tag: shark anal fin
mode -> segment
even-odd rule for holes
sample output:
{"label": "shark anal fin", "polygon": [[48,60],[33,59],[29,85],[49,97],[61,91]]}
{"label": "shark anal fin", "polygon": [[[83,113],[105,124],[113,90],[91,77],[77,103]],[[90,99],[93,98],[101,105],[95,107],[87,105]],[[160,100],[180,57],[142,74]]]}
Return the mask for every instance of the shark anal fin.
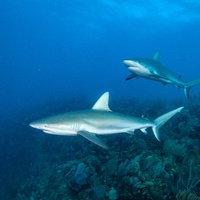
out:
{"label": "shark anal fin", "polygon": [[145,134],[147,134],[147,130],[146,129],[148,128],[141,128],[143,129],[139,129]]}
{"label": "shark anal fin", "polygon": [[134,74],[129,75],[125,80],[126,80],[126,81],[136,77],[138,76]]}
{"label": "shark anal fin", "polygon": [[85,131],[79,131],[78,134],[82,136],[95,144],[103,148],[108,149],[109,147],[104,141],[99,138],[93,133],[92,133]]}

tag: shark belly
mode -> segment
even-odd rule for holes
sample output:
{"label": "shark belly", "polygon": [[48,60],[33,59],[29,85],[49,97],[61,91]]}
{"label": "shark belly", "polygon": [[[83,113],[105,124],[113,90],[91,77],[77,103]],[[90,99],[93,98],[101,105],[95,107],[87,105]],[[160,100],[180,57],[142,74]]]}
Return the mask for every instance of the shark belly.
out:
{"label": "shark belly", "polygon": [[84,122],[82,125],[82,130],[100,135],[111,134],[127,132],[133,131],[137,129],[141,129],[153,126],[153,123],[150,121],[142,118],[132,117],[117,113],[117,114],[113,112],[101,111],[96,117],[95,114],[91,116],[91,118],[84,120]]}

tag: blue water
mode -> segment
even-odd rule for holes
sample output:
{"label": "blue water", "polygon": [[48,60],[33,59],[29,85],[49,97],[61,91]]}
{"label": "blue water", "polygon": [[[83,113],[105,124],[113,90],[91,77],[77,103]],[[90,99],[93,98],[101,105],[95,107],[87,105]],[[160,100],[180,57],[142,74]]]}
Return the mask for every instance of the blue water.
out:
{"label": "blue water", "polygon": [[[31,168],[34,163],[43,161],[43,165],[51,164],[54,160],[60,164],[67,160],[66,155],[76,154],[78,150],[69,147],[65,149],[62,143],[67,138],[46,135],[30,128],[28,124],[32,121],[53,113],[58,113],[64,111],[91,107],[103,92],[109,91],[111,98],[111,107],[118,111],[128,112],[134,115],[139,108],[142,115],[148,106],[155,109],[155,104],[163,105],[167,112],[174,104],[169,105],[167,101],[175,101],[176,107],[185,105],[193,108],[192,104],[198,108],[198,100],[187,100],[182,89],[178,89],[171,85],[164,86],[160,83],[139,78],[125,81],[126,77],[130,74],[122,62],[125,59],[135,57],[144,57],[151,58],[158,49],[161,53],[161,63],[181,77],[184,81],[200,78],[200,58],[199,54],[200,46],[200,12],[199,14],[200,4],[197,0],[189,1],[185,0],[181,1],[126,1],[116,0],[76,1],[31,0],[27,1],[21,0],[1,0],[0,5],[0,97],[1,113],[0,117],[1,139],[1,169],[2,173],[0,199],[46,199],[42,197],[36,197],[34,186],[26,195],[22,188],[28,178],[36,177],[35,173],[40,172],[39,164]],[[192,98],[199,96],[200,85],[193,87],[190,93]],[[73,138],[69,145],[73,146],[77,139]],[[151,100],[150,106],[146,104],[145,100]],[[133,108],[133,113],[127,110]],[[83,162],[81,155],[79,162]],[[126,148],[127,154],[131,153]],[[158,99],[163,102],[159,104]],[[120,102],[124,102],[120,107]]]}

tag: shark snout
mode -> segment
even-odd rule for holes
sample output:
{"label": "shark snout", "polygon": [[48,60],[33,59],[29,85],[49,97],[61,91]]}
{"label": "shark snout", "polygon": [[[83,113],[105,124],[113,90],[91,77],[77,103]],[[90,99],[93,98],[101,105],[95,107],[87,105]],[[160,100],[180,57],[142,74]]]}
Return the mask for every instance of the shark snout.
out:
{"label": "shark snout", "polygon": [[128,67],[130,67],[132,63],[132,61],[130,60],[124,60],[123,63],[125,65]]}
{"label": "shark snout", "polygon": [[34,123],[33,122],[29,124],[31,127],[35,128],[39,127]]}
{"label": "shark snout", "polygon": [[34,121],[35,122],[31,122],[29,125],[34,128],[39,129],[41,129],[45,126],[42,124],[38,123]]}

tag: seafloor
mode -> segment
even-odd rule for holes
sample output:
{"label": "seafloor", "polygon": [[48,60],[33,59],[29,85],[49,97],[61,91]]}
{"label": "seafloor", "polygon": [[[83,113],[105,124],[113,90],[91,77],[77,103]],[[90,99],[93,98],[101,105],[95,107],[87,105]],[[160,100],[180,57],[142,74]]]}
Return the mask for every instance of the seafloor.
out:
{"label": "seafloor", "polygon": [[75,100],[66,102],[61,105],[51,103],[32,109],[25,109],[20,113],[16,113],[10,117],[5,117],[1,125],[1,138],[0,143],[1,147],[0,184],[0,199],[10,200],[74,200],[78,199],[91,200],[127,200],[131,199],[135,200],[150,199],[160,200],[162,199],[193,200],[200,199],[200,99],[200,95],[196,95],[187,100],[176,100],[170,101],[156,100],[156,101],[132,99],[122,100],[114,100],[109,103],[112,110],[136,116],[141,116],[146,114],[148,118],[153,119],[173,109],[185,105],[184,110],[168,121],[161,129],[161,143],[156,140],[151,130],[146,135],[137,130],[134,136],[124,133],[116,135],[102,137],[111,148],[106,150],[97,146],[80,136],[74,137],[56,136],[45,134],[41,131],[29,127],[29,122],[51,114],[79,109],[86,109],[92,106],[87,100]]}

